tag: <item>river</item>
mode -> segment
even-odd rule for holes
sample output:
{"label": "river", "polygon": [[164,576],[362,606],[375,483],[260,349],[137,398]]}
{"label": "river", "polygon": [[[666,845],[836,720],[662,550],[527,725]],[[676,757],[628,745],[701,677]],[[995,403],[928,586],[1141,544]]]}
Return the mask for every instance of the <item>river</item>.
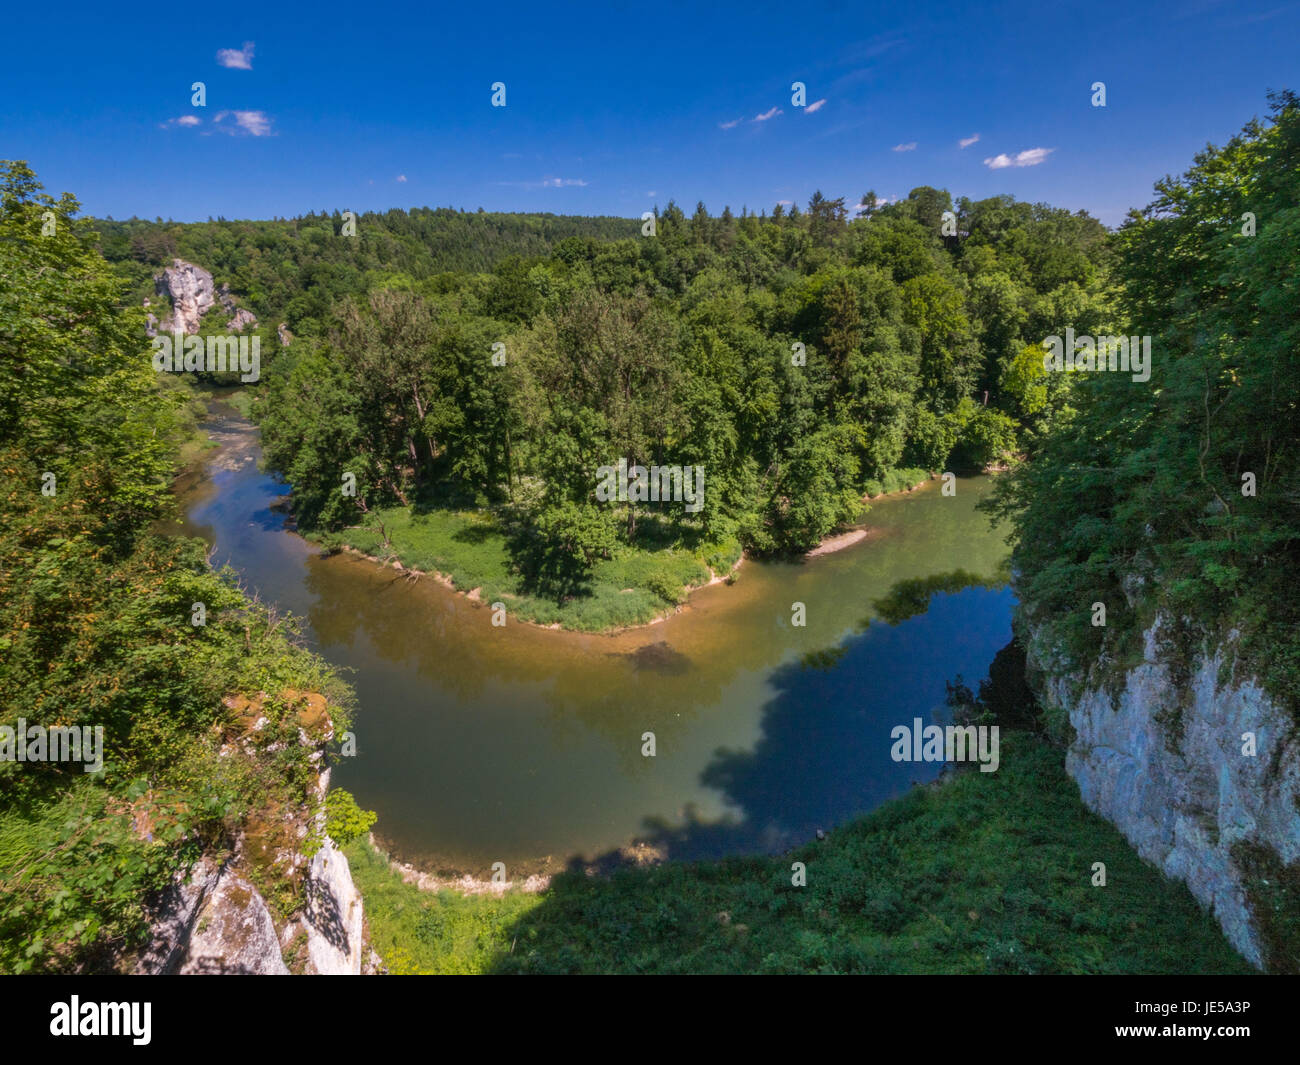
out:
{"label": "river", "polygon": [[[936,594],[925,612],[895,625],[874,618],[872,605],[899,581],[962,570],[992,578],[1008,550],[975,505],[990,489],[990,477],[958,478],[955,496],[944,498],[936,484],[874,505],[866,520],[868,538],[839,552],[796,563],[744,563],[734,585],[719,584],[693,592],[688,607],[658,624],[610,636],[577,634],[513,623],[493,628],[489,609],[427,577],[416,581],[353,555],[328,556],[286,529],[282,502],[290,488],[257,468],[261,453],[256,428],[221,403],[205,426],[221,446],[181,489],[185,533],[204,537],[215,549],[213,563],[233,566],[247,591],[298,616],[309,645],[346,672],[357,693],[357,755],[341,760],[332,780],[377,814],[376,835],[395,857],[430,871],[486,877],[502,861],[510,877],[631,854],[693,858],[785,850],[938,774],[936,764],[892,762],[890,732],[895,725],[946,720],[945,683],[961,674],[973,688],[1011,635],[1012,592],[1004,585]],[[643,756],[644,733],[654,733],[655,756]],[[805,625],[793,625],[794,603],[804,603]]]}

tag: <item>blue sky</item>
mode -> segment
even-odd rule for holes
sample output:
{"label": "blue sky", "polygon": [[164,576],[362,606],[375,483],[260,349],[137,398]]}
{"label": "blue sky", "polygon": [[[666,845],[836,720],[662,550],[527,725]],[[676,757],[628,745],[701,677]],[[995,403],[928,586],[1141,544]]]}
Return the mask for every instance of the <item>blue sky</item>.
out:
{"label": "blue sky", "polygon": [[[221,4],[200,18],[126,18],[92,5],[26,6],[5,16],[9,53],[0,73],[0,157],[27,159],[50,192],[72,191],[88,214],[195,219],[285,216],[316,210],[436,206],[634,216],[673,197],[686,207],[769,209],[780,200],[804,203],[816,188],[854,204],[869,187],[890,198],[926,183],[976,198],[1002,193],[1090,211],[1112,226],[1150,199],[1154,180],[1185,168],[1206,142],[1220,143],[1265,109],[1267,88],[1300,88],[1300,0],[1187,0],[1166,5],[1013,3],[996,8],[937,3],[548,4],[481,1],[454,5],[318,5],[292,12],[270,5]],[[1091,106],[1093,82],[1106,82],[1107,107]],[[191,85],[206,84],[207,107],[191,107]],[[506,107],[491,107],[492,83],[506,83]],[[791,103],[794,81],[806,83],[806,108]]]}

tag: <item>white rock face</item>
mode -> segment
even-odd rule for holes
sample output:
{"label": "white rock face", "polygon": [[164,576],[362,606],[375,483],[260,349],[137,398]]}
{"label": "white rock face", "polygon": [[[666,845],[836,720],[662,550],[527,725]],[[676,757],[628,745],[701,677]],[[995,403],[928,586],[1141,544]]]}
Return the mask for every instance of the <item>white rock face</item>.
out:
{"label": "white rock face", "polygon": [[221,879],[200,912],[197,923],[186,947],[178,972],[183,975],[205,974],[287,975],[289,971],[283,960],[272,917],[263,899],[250,883],[241,877],[227,872]]}
{"label": "white rock face", "polygon": [[257,323],[257,318],[253,313],[245,309],[240,308],[236,310],[227,323],[226,329],[231,332],[242,332],[246,326],[255,326]]}
{"label": "white rock face", "polygon": [[[1219,922],[1232,945],[1256,967],[1266,961],[1243,886],[1243,875],[1231,858],[1232,845],[1247,840],[1269,845],[1286,864],[1300,859],[1300,738],[1290,716],[1249,679],[1230,679],[1220,688],[1218,681],[1224,651],[1195,660],[1187,692],[1179,692],[1166,666],[1157,662],[1156,646],[1161,620],[1144,635],[1144,663],[1129,673],[1117,706],[1103,691],[1089,690],[1074,700],[1062,678],[1048,678],[1044,700],[1066,710],[1077,735],[1067,754],[1066,769],[1079,784],[1084,803],[1118,827],[1142,857],[1183,882]],[[1243,754],[1246,732],[1255,736],[1255,755]]]}
{"label": "white rock face", "polygon": [[363,903],[351,877],[348,860],[327,836],[324,845],[313,857],[308,871],[307,906],[301,921],[307,936],[308,961],[306,973],[320,975],[360,975],[362,962]]}
{"label": "white rock face", "polygon": [[199,913],[219,881],[222,869],[209,858],[203,857],[185,874],[178,876],[165,895],[153,924],[151,943],[142,955],[134,970],[136,974],[155,974],[175,972],[183,957],[185,946],[196,925]]}
{"label": "white rock face", "polygon": [[[348,860],[325,833],[326,819],[323,803],[329,787],[330,769],[323,768],[316,777],[313,827],[324,842],[309,861],[299,852],[292,853],[285,876],[300,869],[305,881],[304,907],[278,929],[263,897],[241,873],[244,863],[244,838],[237,839],[231,856],[220,867],[212,858],[202,857],[186,875],[178,877],[158,903],[152,919],[152,940],[135,966],[136,973],[204,973],[288,974],[292,971],[315,975],[361,975],[363,962],[364,918],[362,898],[352,879]],[[332,735],[332,725],[323,737],[300,730],[300,740],[306,747],[319,746]],[[309,825],[298,825],[299,840],[307,838]],[[264,715],[251,724],[253,731],[267,724]],[[318,762],[324,757],[318,748],[309,757]],[[324,697],[314,694],[321,707],[325,706]],[[239,704],[226,700],[232,710]]]}
{"label": "white rock face", "polygon": [[202,317],[216,304],[216,298],[212,275],[197,265],[175,258],[172,265],[154,279],[158,294],[170,298],[172,312],[163,318],[160,327],[163,332],[179,331],[188,335],[198,333]]}

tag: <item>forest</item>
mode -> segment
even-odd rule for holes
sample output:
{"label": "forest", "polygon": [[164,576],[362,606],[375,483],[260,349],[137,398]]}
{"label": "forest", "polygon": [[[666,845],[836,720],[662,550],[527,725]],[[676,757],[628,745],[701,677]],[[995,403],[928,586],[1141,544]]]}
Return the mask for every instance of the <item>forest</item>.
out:
{"label": "forest", "polygon": [[[577,628],[641,620],[740,555],[798,555],[865,513],[863,498],[914,486],[932,473],[997,468],[1032,447],[1062,405],[1064,378],[1043,371],[1041,340],[1064,325],[1098,332],[1109,314],[1110,244],[1103,226],[1086,215],[1002,197],[974,202],[923,186],[896,203],[882,203],[869,191],[854,219],[844,199],[814,194],[806,208],[685,213],[671,201],[627,236],[628,222],[422,211],[361,217],[348,237],[341,214],[270,223],[99,223],[108,257],[137,288],[174,254],[192,257],[263,315],[264,351],[278,348],[272,327],[281,312],[295,340],[268,364],[251,404],[271,465],[292,484],[299,528],[411,561],[393,532],[416,514],[478,513],[479,535],[500,538],[506,558],[494,578],[535,620],[569,619],[574,604],[601,594],[609,564],[650,553],[658,558],[631,587],[648,598],[590,611]],[[597,470],[622,460],[631,465],[705,468],[708,505],[609,506],[596,499]],[[443,555],[437,568],[454,571],[465,559]],[[355,479],[355,495],[339,490],[348,473]]]}

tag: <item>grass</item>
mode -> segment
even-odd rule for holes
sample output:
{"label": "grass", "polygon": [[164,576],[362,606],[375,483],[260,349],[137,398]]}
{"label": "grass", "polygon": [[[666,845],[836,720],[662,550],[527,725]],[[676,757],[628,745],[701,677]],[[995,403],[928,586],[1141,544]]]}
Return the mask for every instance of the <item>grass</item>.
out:
{"label": "grass", "polygon": [[[587,593],[560,601],[530,594],[514,568],[506,536],[490,512],[441,509],[417,512],[409,507],[377,510],[367,526],[315,538],[324,542],[342,544],[373,556],[398,559],[405,567],[447,575],[456,589],[465,593],[477,588],[486,603],[503,602],[510,617],[543,625],[557,624],[566,629],[592,632],[648,623],[684,600],[687,591],[710,580],[710,568],[727,569],[740,557],[739,543],[662,546],[654,550],[621,547],[612,559],[599,561],[591,570]],[[385,548],[381,523],[390,543]]]}
{"label": "grass", "polygon": [[[472,896],[426,893],[402,882],[364,842],[348,851],[365,902],[373,944],[393,972],[649,973],[1246,973],[1251,971],[1183,886],[1141,861],[1114,827],[1085,808],[1061,765],[1059,750],[1028,734],[1003,731],[1001,768],[995,773],[961,772],[941,786],[920,788],[784,857],[733,858],[711,863],[669,863],[596,877],[575,870],[558,877],[542,895]],[[793,861],[806,863],[807,887],[791,886]],[[1107,886],[1092,887],[1093,862],[1106,863]]]}
{"label": "grass", "polygon": [[488,972],[503,949],[510,950],[510,926],[542,901],[539,896],[514,891],[498,898],[464,896],[449,890],[431,894],[406,883],[390,869],[386,858],[362,838],[345,848],[354,881],[362,896],[372,945],[391,973],[399,975],[442,974],[471,974]]}
{"label": "grass", "polygon": [[869,479],[864,486],[864,495],[872,498],[912,489],[931,479],[929,471],[918,468],[889,469],[880,479]]}

